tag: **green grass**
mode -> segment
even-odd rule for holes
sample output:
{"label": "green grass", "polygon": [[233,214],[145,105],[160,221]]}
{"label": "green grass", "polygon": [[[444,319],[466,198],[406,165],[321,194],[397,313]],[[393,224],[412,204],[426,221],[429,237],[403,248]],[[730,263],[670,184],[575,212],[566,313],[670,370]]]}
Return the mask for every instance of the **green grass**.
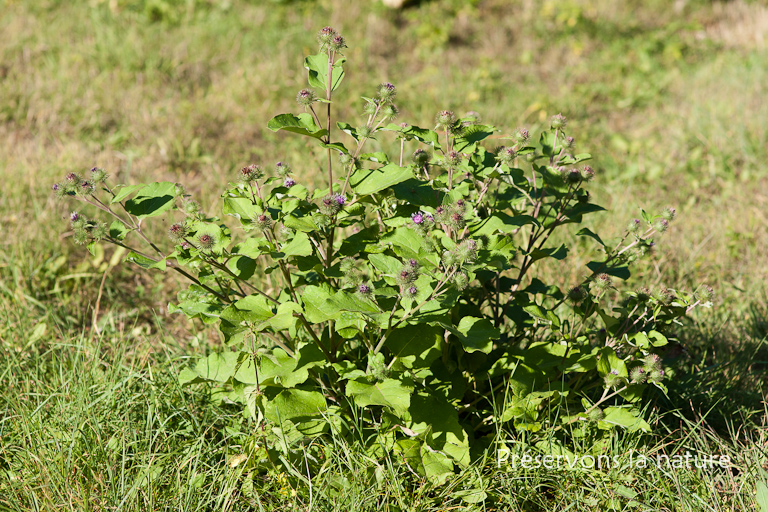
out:
{"label": "green grass", "polygon": [[[758,42],[768,15],[762,2],[654,1],[425,1],[403,11],[390,11],[375,2],[309,1],[262,2],[185,0],[0,1],[0,358],[0,509],[19,510],[447,510],[654,510],[755,510],[755,484],[766,479],[766,370],[768,247],[768,143],[768,50]],[[732,455],[733,467],[718,471],[508,472],[490,463],[476,466],[440,488],[417,480],[400,460],[375,460],[331,438],[323,471],[308,480],[299,459],[276,461],[273,471],[260,475],[230,461],[247,451],[253,434],[237,408],[215,405],[203,388],[179,388],[174,377],[189,357],[203,355],[221,343],[215,330],[168,315],[166,307],[181,282],[160,274],[135,274],[110,251],[95,258],[70,242],[65,217],[72,206],[53,200],[48,187],[66,171],[103,166],[120,181],[181,180],[211,212],[218,206],[218,192],[240,166],[290,160],[303,183],[319,182],[323,155],[307,161],[302,141],[269,132],[265,124],[273,115],[296,109],[293,99],[304,83],[303,56],[314,49],[314,32],[328,23],[341,30],[349,42],[347,77],[342,92],[350,105],[385,79],[397,84],[400,120],[427,127],[438,109],[474,110],[506,132],[523,125],[535,130],[560,111],[567,115],[579,150],[595,155],[597,201],[613,210],[592,220],[594,230],[614,236],[643,208],[653,211],[672,203],[680,215],[652,261],[635,274],[633,283],[690,288],[707,281],[718,290],[718,304],[682,325],[668,357],[677,362],[668,397],[656,397],[656,436],[618,435],[609,450],[621,454],[634,445],[649,453],[691,450]],[[549,269],[551,279],[565,285],[576,280],[580,269]],[[348,106],[340,118],[352,122],[359,112]]]}

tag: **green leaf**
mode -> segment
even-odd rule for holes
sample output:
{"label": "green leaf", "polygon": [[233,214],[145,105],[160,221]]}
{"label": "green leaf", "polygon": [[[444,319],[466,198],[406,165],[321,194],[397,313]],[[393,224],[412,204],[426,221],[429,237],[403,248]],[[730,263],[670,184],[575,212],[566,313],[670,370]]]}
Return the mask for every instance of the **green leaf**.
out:
{"label": "green leaf", "polygon": [[298,231],[292,240],[281,248],[281,252],[285,254],[285,256],[310,256],[312,253],[312,246],[307,235],[304,232]]}
{"label": "green leaf", "polygon": [[385,345],[398,360],[407,368],[420,367],[427,367],[441,355],[441,343],[443,339],[443,329],[425,324],[414,324],[393,330],[387,339]]}
{"label": "green leaf", "polygon": [[499,329],[494,327],[490,320],[472,317],[463,317],[456,329],[465,351],[469,352],[480,351],[487,354],[491,352],[493,340],[498,339],[501,333]]}
{"label": "green leaf", "polygon": [[276,423],[281,423],[287,420],[297,422],[319,417],[326,408],[326,404],[325,399],[320,392],[297,389],[285,389],[272,399],[266,402],[264,406],[265,417],[269,420]]}
{"label": "green leaf", "polygon": [[425,475],[430,482],[436,485],[441,485],[446,482],[449,478],[454,477],[454,463],[448,456],[438,451],[432,450],[425,442],[421,447],[422,466],[424,467]]}
{"label": "green leaf", "polygon": [[136,185],[118,185],[114,187],[113,191],[115,195],[110,202],[110,204],[118,203],[125,199],[129,196],[145,187],[145,184],[140,184]]}
{"label": "green leaf", "polygon": [[182,371],[179,376],[179,380],[180,384],[185,384],[208,381],[225,382],[231,378],[235,373],[238,367],[247,356],[248,353],[228,351],[221,353],[214,353],[203,359],[198,362],[193,369],[188,368]]}
{"label": "green leaf", "polygon": [[298,218],[290,215],[285,217],[283,222],[286,227],[299,231],[308,233],[316,231],[320,228],[314,223],[310,217],[300,217]]}
{"label": "green leaf", "polygon": [[378,270],[382,273],[391,276],[396,276],[404,264],[395,258],[384,254],[369,254],[368,259],[374,266]]}
{"label": "green leaf", "polygon": [[419,393],[412,395],[408,412],[411,419],[407,426],[418,435],[427,436],[432,446],[444,452],[462,466],[466,466],[470,461],[469,448],[469,438],[459,422],[458,411],[444,398],[438,395],[427,395]]}
{"label": "green leaf", "polygon": [[535,249],[530,252],[530,256],[532,261],[536,261],[543,258],[550,257],[558,260],[562,260],[566,258],[568,253],[567,247],[564,244],[557,248]]}
{"label": "green leaf", "polygon": [[605,247],[605,244],[599,236],[587,228],[583,228],[576,233],[577,236],[584,236],[589,237],[593,239],[598,242],[601,246]]}
{"label": "green leaf", "polygon": [[126,202],[125,208],[128,213],[142,219],[159,215],[171,209],[175,205],[176,184],[169,182],[158,182],[146,185],[134,198]]}
{"label": "green leaf", "polygon": [[114,239],[119,240],[123,240],[130,231],[121,221],[116,220],[111,223],[109,230],[109,236]]}
{"label": "green leaf", "polygon": [[[304,66],[308,71],[308,81],[311,86],[326,90],[328,82],[328,68],[329,66],[328,55],[324,53],[307,56],[304,61]],[[345,62],[345,57],[340,57],[333,63],[332,71],[331,90],[334,91],[339,87],[345,75],[344,69],[340,66]]]}
{"label": "green leaf", "polygon": [[757,503],[760,508],[760,512],[768,512],[768,487],[764,481],[758,481],[756,485],[756,499]]}
{"label": "green leaf", "polygon": [[357,195],[368,195],[376,193],[386,189],[413,177],[413,171],[408,167],[400,167],[395,164],[391,163],[378,169],[359,169],[350,177],[350,184]]}
{"label": "green leaf", "polygon": [[372,405],[376,405],[385,406],[391,408],[396,414],[401,415],[407,410],[410,405],[410,398],[413,388],[398,380],[387,378],[379,382],[370,383],[363,379],[348,381],[346,388],[346,393],[351,396],[359,407],[366,407]]}
{"label": "green leaf", "polygon": [[601,376],[605,376],[612,371],[616,371],[620,377],[627,377],[628,373],[625,362],[617,356],[615,350],[609,347],[604,347],[600,352],[600,357],[597,363],[597,369]]}
{"label": "green leaf", "polygon": [[331,298],[332,304],[336,307],[338,311],[345,311],[365,313],[379,313],[380,311],[376,304],[369,299],[364,298],[359,295],[340,290]]}
{"label": "green leaf", "polygon": [[125,258],[125,262],[126,261],[133,263],[144,269],[157,269],[162,271],[166,271],[166,259],[164,258],[158,261],[155,261],[144,256],[131,251]]}
{"label": "green leaf", "polygon": [[289,114],[281,114],[271,119],[266,127],[273,131],[283,130],[319,139],[328,133],[325,129],[321,129],[315,122],[311,114],[303,113],[296,116]]}
{"label": "green leaf", "polygon": [[318,323],[326,321],[333,318],[338,314],[338,309],[330,298],[332,297],[330,287],[326,285],[322,287],[311,285],[305,287],[300,296],[301,301],[303,302],[306,319],[311,323]]}
{"label": "green leaf", "polygon": [[510,233],[523,226],[531,224],[537,224],[536,219],[528,215],[517,215],[513,217],[501,212],[497,212],[491,216],[477,223],[470,225],[469,231],[472,236],[479,236],[495,234],[497,232],[506,234]]}
{"label": "green leaf", "polygon": [[603,262],[593,261],[585,265],[593,272],[600,272],[605,273],[611,276],[624,280],[628,279],[631,275],[629,268],[626,266],[614,267],[606,268],[605,263]]}
{"label": "green leaf", "polygon": [[605,415],[599,424],[617,425],[626,429],[630,432],[634,432],[640,430],[647,432],[651,431],[650,425],[642,418],[636,410],[618,407],[609,407],[604,410]]}

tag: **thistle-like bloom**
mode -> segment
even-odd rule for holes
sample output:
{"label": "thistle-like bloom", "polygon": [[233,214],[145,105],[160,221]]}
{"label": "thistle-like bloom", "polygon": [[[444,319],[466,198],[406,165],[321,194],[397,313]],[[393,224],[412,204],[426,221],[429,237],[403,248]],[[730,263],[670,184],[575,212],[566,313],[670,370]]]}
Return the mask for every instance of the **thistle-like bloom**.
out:
{"label": "thistle-like bloom", "polygon": [[316,100],[316,96],[313,90],[309,89],[302,89],[297,93],[296,100],[297,104],[302,106],[307,107],[311,106]]}
{"label": "thistle-like bloom", "polygon": [[346,42],[344,37],[338,34],[331,39],[329,46],[330,50],[336,53],[340,53],[343,49],[347,48]]}
{"label": "thistle-like bloom", "polygon": [[331,27],[327,26],[320,30],[317,36],[321,51],[327,51],[333,39],[337,34],[336,30]]}
{"label": "thistle-like bloom", "polygon": [[530,135],[528,130],[525,128],[519,128],[513,133],[512,137],[516,144],[521,145],[525,145],[529,139]]}
{"label": "thistle-like bloom", "polygon": [[373,292],[373,288],[371,284],[369,283],[361,283],[357,288],[357,292],[361,295],[365,297],[369,297],[371,296]]}
{"label": "thistle-like bloom", "polygon": [[669,222],[666,218],[662,218],[656,220],[653,225],[654,229],[659,233],[663,233],[667,231],[669,227]]}
{"label": "thistle-like bloom", "polygon": [[578,304],[587,298],[588,294],[584,287],[580,286],[577,286],[570,289],[567,295],[568,300],[573,304]]}
{"label": "thistle-like bloom", "polygon": [[595,176],[595,172],[593,168],[587,165],[582,168],[581,168],[580,172],[582,180],[587,181],[591,181],[593,180]]}
{"label": "thistle-like bloom", "polygon": [[668,206],[663,210],[661,214],[662,218],[669,222],[672,222],[676,217],[676,210],[674,207],[670,207]]}
{"label": "thistle-like bloom", "polygon": [[240,169],[239,174],[239,179],[243,182],[249,184],[253,183],[262,178],[264,174],[260,167],[254,164],[252,164],[247,166]]}
{"label": "thistle-like bloom", "polygon": [[418,289],[416,286],[412,285],[410,286],[405,288],[403,292],[403,296],[407,298],[414,298],[418,293]]}
{"label": "thistle-like bloom", "polygon": [[197,239],[199,248],[206,251],[210,250],[216,245],[216,241],[213,235],[205,233],[198,236]]}
{"label": "thistle-like bloom", "polygon": [[388,82],[386,82],[379,85],[377,92],[377,98],[385,102],[389,102],[393,101],[396,96],[396,89],[394,85]]}
{"label": "thistle-like bloom", "polygon": [[418,225],[422,225],[424,221],[424,217],[423,213],[421,211],[414,213],[410,216],[414,224]]}
{"label": "thistle-like bloom", "polygon": [[612,370],[604,377],[605,386],[608,388],[617,388],[622,384],[622,380],[617,370]]}
{"label": "thistle-like bloom", "polygon": [[698,289],[695,294],[696,299],[705,302],[711,302],[714,300],[715,294],[714,290],[710,285],[702,284]]}
{"label": "thistle-like bloom", "polygon": [[611,287],[612,283],[611,279],[609,275],[605,273],[601,273],[595,278],[594,282],[595,286],[598,290],[603,291]]}
{"label": "thistle-like bloom", "polygon": [[283,182],[284,187],[288,188],[292,187],[296,184],[295,180],[291,177],[287,177],[286,179],[285,177],[284,184]]}
{"label": "thistle-like bloom", "polygon": [[282,162],[277,162],[275,166],[275,171],[277,175],[284,178],[288,176],[292,172],[292,168],[289,164]]}
{"label": "thistle-like bloom", "polygon": [[640,231],[641,225],[641,221],[638,219],[634,219],[628,224],[627,228],[628,232],[635,235],[639,233]]}
{"label": "thistle-like bloom", "polygon": [[333,195],[333,199],[335,200],[339,207],[343,207],[346,203],[346,197],[339,193],[337,193]]}
{"label": "thistle-like bloom", "polygon": [[175,223],[170,227],[168,231],[168,235],[171,241],[175,244],[183,242],[185,238],[189,233],[187,227],[184,223]]}
{"label": "thistle-like bloom", "polygon": [[73,223],[77,222],[80,218],[80,216],[78,212],[71,212],[70,215],[70,221]]}
{"label": "thistle-like bloom", "polygon": [[272,224],[272,219],[268,216],[262,213],[262,214],[256,216],[253,220],[257,228],[263,231],[269,229]]}
{"label": "thistle-like bloom", "polygon": [[630,372],[630,379],[632,384],[641,384],[646,381],[649,373],[645,371],[643,367],[634,367]]}

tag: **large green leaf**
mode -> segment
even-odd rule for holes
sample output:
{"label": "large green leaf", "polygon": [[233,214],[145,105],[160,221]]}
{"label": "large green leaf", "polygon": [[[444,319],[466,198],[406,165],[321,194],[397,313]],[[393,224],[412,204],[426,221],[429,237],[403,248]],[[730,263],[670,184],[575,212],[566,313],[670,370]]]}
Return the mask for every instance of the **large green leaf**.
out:
{"label": "large green leaf", "polygon": [[141,219],[159,215],[171,209],[175,205],[176,185],[170,182],[157,182],[149,184],[142,188],[138,194],[132,199],[125,203],[125,208],[127,212]]}
{"label": "large green leaf", "polygon": [[639,414],[636,410],[621,407],[609,407],[604,410],[605,416],[600,422],[601,425],[605,424],[610,425],[617,425],[626,429],[630,432],[641,430],[645,432],[650,432],[650,426]]}
{"label": "large green leaf", "polygon": [[428,395],[420,393],[412,395],[408,412],[411,419],[407,426],[418,435],[428,436],[430,444],[448,455],[462,466],[466,466],[470,462],[469,447],[469,438],[459,422],[458,413],[454,406],[438,395]]}
{"label": "large green leaf", "polygon": [[408,368],[419,367],[427,367],[442,354],[440,349],[444,331],[440,327],[423,324],[414,324],[393,330],[388,337],[385,345],[400,362]]}
{"label": "large green leaf", "polygon": [[378,169],[359,169],[351,176],[350,181],[353,190],[359,195],[369,195],[386,189],[413,177],[413,171],[408,167],[400,167],[395,164],[391,163]]}
{"label": "large green leaf", "polygon": [[201,382],[208,381],[225,382],[235,375],[238,367],[243,361],[247,357],[247,353],[229,351],[221,353],[214,353],[205,358],[200,360],[193,369],[187,368],[180,372],[179,381],[182,384]]}
{"label": "large green leaf", "polygon": [[351,396],[359,407],[366,407],[372,405],[379,405],[389,407],[399,415],[403,414],[407,410],[410,405],[410,398],[413,388],[405,384],[399,380],[387,378],[379,382],[368,382],[365,378],[358,380],[353,380],[348,382],[346,388],[346,393]]}
{"label": "large green leaf", "polygon": [[303,302],[306,319],[311,323],[320,323],[333,318],[338,314],[338,309],[331,299],[332,295],[331,290],[327,285],[322,287],[311,285],[305,287],[300,297],[301,301]]}
{"label": "large green leaf", "polygon": [[[328,55],[324,53],[307,56],[304,61],[304,66],[308,71],[308,81],[311,86],[326,90],[328,82]],[[342,65],[345,61],[344,57],[340,57],[335,60],[332,69],[331,91],[336,90],[340,85],[345,75]]]}
{"label": "large green leaf", "polygon": [[287,256],[308,256],[312,254],[312,246],[307,235],[304,232],[298,231],[292,240],[281,248],[281,252]]}
{"label": "large green leaf", "polygon": [[314,118],[309,113],[303,113],[296,116],[289,114],[281,114],[271,119],[268,123],[267,127],[273,131],[283,130],[319,139],[328,133],[325,129],[321,129],[315,122]]}
{"label": "large green leaf", "polygon": [[322,393],[315,391],[310,391],[298,389],[285,389],[272,399],[267,401],[264,405],[264,412],[267,419],[276,423],[281,423],[287,420],[295,422],[319,417],[326,408],[326,403]]}
{"label": "large green leaf", "polygon": [[162,271],[166,271],[166,260],[165,258],[155,261],[144,256],[131,251],[125,258],[125,260],[135,264],[142,268],[147,269],[157,269]]}
{"label": "large green leaf", "polygon": [[139,184],[135,185],[118,185],[114,187],[113,191],[115,195],[110,202],[112,204],[119,202],[125,199],[129,196],[145,187],[145,184]]}
{"label": "large green leaf", "polygon": [[492,350],[493,340],[498,339],[501,333],[499,329],[493,326],[490,320],[472,317],[463,317],[456,328],[457,334],[461,341],[462,345],[467,352],[481,351],[487,354]]}

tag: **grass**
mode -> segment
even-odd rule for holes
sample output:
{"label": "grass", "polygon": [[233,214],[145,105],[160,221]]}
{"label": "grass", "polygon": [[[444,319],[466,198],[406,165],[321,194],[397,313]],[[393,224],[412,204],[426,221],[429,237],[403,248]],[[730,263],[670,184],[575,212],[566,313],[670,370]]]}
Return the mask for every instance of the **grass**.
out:
{"label": "grass", "polygon": [[[390,11],[375,3],[328,0],[267,3],[153,0],[0,2],[0,178],[0,385],[0,509],[19,510],[275,510],[279,509],[348,510],[589,510],[755,510],[755,484],[766,479],[765,348],[768,283],[768,173],[768,116],[765,33],[768,10],[759,2],[613,2],[608,0],[528,1],[425,1],[404,11]],[[593,230],[615,235],[643,208],[653,211],[672,203],[680,216],[651,264],[635,275],[636,283],[692,288],[703,280],[717,287],[718,307],[682,326],[669,357],[678,359],[669,397],[657,397],[657,436],[646,438],[628,434],[616,437],[611,454],[639,446],[648,453],[694,450],[731,455],[734,464],[727,471],[511,472],[480,464],[439,488],[417,480],[399,460],[375,460],[331,439],[323,471],[309,480],[298,459],[288,458],[267,475],[257,475],[233,458],[248,451],[249,428],[236,409],[214,404],[204,389],[179,387],[173,378],[187,358],[202,355],[220,342],[216,332],[165,313],[179,282],[160,274],[133,274],[110,250],[93,258],[69,240],[64,219],[70,206],[54,201],[47,187],[68,170],[104,166],[121,181],[182,180],[202,203],[217,208],[217,191],[244,163],[289,160],[308,184],[320,180],[321,161],[298,160],[304,144],[264,129],[271,116],[294,109],[293,97],[305,82],[300,58],[314,48],[313,33],[327,23],[345,33],[351,67],[343,91],[347,98],[363,96],[385,79],[397,84],[401,120],[429,126],[437,109],[474,110],[507,132],[522,124],[534,131],[560,110],[568,116],[580,150],[596,155],[598,201],[613,211],[594,220]],[[552,278],[571,283],[579,272],[551,270]],[[358,113],[349,108],[341,118],[352,121]]]}

